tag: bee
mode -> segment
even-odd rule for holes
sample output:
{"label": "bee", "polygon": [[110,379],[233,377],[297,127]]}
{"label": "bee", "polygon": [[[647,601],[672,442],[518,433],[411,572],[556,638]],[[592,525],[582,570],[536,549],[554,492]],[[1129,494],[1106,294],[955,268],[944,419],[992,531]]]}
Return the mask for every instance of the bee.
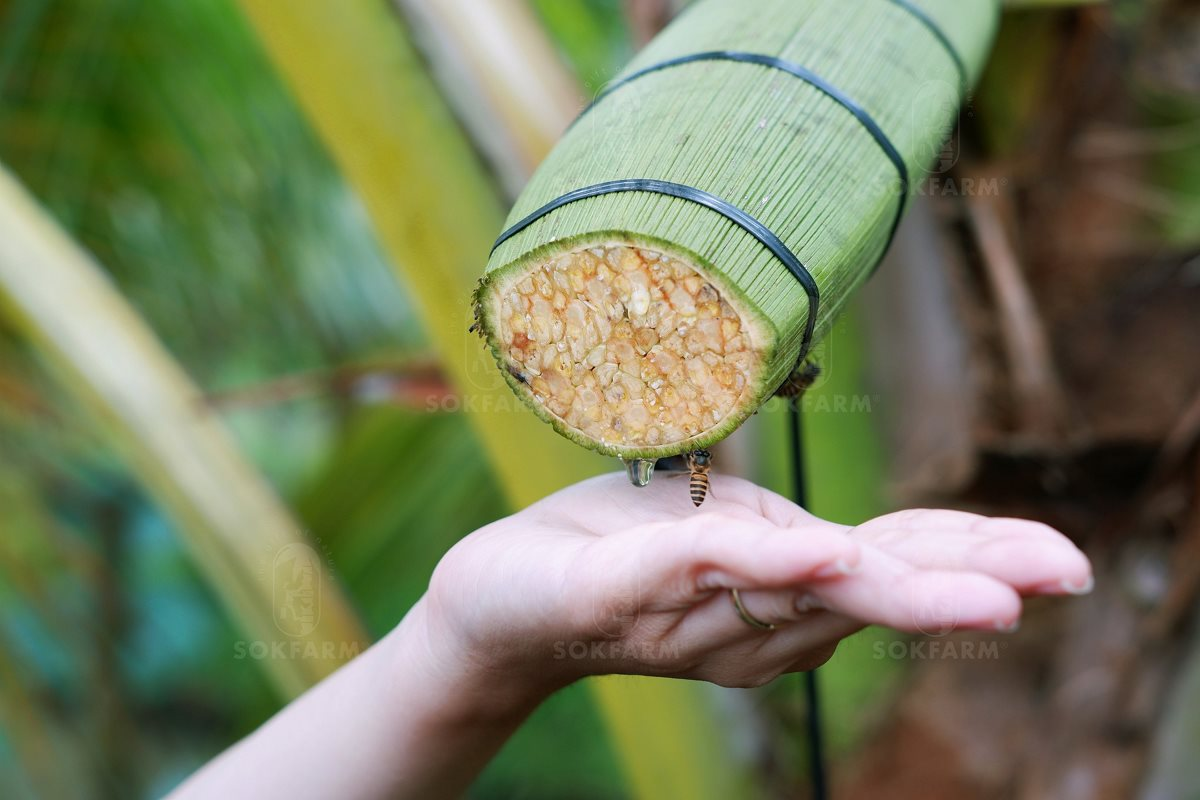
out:
{"label": "bee", "polygon": [[690,472],[689,492],[694,506],[699,507],[705,500],[709,491],[710,481],[709,473],[711,468],[711,453],[707,450],[698,450],[688,454],[686,458],[687,466]]}
{"label": "bee", "polygon": [[794,370],[775,392],[776,396],[787,398],[797,398],[801,396],[814,384],[821,373],[821,368],[816,364],[810,361],[805,361]]}

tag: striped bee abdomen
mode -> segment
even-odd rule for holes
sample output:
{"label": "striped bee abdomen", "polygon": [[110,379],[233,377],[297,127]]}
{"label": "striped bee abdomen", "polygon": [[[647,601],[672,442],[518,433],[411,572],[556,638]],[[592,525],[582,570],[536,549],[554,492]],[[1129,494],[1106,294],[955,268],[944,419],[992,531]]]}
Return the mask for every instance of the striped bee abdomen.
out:
{"label": "striped bee abdomen", "polygon": [[711,466],[711,454],[706,450],[698,450],[688,454],[687,462],[690,473],[690,480],[689,487],[691,499],[696,507],[700,506],[708,495],[710,481],[709,474]]}

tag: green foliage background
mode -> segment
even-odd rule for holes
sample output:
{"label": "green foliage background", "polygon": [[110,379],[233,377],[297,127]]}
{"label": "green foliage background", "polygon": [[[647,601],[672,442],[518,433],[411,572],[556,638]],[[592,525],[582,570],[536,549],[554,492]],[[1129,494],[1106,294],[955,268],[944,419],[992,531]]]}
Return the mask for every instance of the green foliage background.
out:
{"label": "green foliage background", "polygon": [[[419,596],[440,553],[461,536],[506,512],[500,491],[463,416],[414,407],[396,391],[396,370],[427,357],[428,347],[404,288],[389,269],[365,214],[276,75],[240,12],[227,0],[0,0],[0,162],[7,164],[72,235],[110,270],[111,278],[197,383],[217,399],[242,448],[297,513],[376,637],[392,627]],[[24,343],[0,320],[0,782],[7,796],[156,797],[275,711],[277,703],[254,659],[237,658],[240,633],[195,570],[168,521]],[[478,797],[620,797],[627,791],[590,696],[574,686],[541,708],[473,790]],[[632,54],[618,0],[535,0],[534,7],[588,93],[594,93]],[[813,448],[851,452],[857,461],[851,480],[816,479],[817,510],[847,522],[873,512],[879,454],[859,417],[823,415]],[[846,747],[859,726],[857,706],[878,692],[887,671],[859,643],[834,662],[830,715],[849,721],[835,730],[835,741]],[[760,426],[764,483],[784,476],[780,413],[767,410]],[[833,337],[848,362],[827,392],[850,392],[862,378],[853,324]],[[776,686],[767,702],[794,703],[796,684]],[[304,391],[275,393],[280,379],[297,379]],[[245,387],[265,388],[267,400],[254,400]]]}
{"label": "green foliage background", "polygon": [[[374,636],[389,630],[417,598],[440,554],[456,539],[504,513],[501,496],[461,415],[426,413],[390,399],[337,391],[325,371],[354,367],[387,369],[426,355],[426,344],[403,291],[383,258],[362,210],[275,75],[239,11],[226,0],[109,1],[3,0],[0,4],[0,158],[100,263],[194,379],[206,390],[219,392],[299,374],[313,376],[315,390],[268,404],[230,405],[226,416],[244,450],[292,504],[345,584]],[[156,796],[275,711],[276,702],[254,662],[234,657],[239,635],[188,561],[170,526],[10,329],[0,328],[0,651],[0,723],[0,783],[20,796]],[[622,791],[611,752],[586,693],[573,688],[542,709],[479,783],[478,796],[613,795]],[[628,50],[616,3],[546,4],[558,32],[575,41],[582,72],[612,73]]]}

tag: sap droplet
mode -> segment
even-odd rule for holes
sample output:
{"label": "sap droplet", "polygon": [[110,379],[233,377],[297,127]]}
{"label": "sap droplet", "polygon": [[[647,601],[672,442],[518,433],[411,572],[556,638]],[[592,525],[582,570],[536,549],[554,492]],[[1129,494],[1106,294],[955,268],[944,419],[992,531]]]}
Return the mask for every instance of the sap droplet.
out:
{"label": "sap droplet", "polygon": [[656,461],[652,459],[622,459],[626,467],[629,478],[632,484],[637,487],[645,487],[650,483],[655,467]]}

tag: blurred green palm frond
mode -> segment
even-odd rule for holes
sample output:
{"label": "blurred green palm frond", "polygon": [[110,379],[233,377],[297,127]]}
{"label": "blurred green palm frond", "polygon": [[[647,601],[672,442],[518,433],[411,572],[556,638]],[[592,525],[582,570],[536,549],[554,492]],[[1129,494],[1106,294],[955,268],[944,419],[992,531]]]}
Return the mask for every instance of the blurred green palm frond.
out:
{"label": "blurred green palm frond", "polygon": [[[563,486],[612,465],[558,437],[517,404],[476,339],[466,332],[471,320],[466,301],[477,280],[483,259],[503,219],[497,193],[428,76],[395,10],[382,0],[357,0],[336,6],[285,6],[265,0],[241,0],[243,8],[347,179],[358,189],[394,264],[417,300],[431,340],[453,385],[461,392],[476,433],[510,502],[522,507]],[[749,776],[726,746],[727,734],[702,688],[684,683],[631,679],[591,683],[636,796],[720,796],[745,788]]]}
{"label": "blurred green palm frond", "polygon": [[557,53],[525,0],[440,0],[434,4],[423,0],[395,0],[413,33],[413,38],[441,87],[443,96],[470,135],[507,197],[513,198],[584,104],[578,85],[563,66]]}
{"label": "blurred green palm frond", "polygon": [[528,0],[571,66],[586,96],[593,97],[618,73],[633,56],[634,50],[625,22],[619,11],[623,3],[617,0]]}
{"label": "blurred green palm frond", "polygon": [[[495,483],[462,415],[425,416],[386,407],[398,400],[378,387],[374,365],[401,365],[426,353],[425,335],[377,247],[364,211],[294,108],[236,10],[224,1],[89,4],[75,0],[0,0],[0,154],[82,244],[100,257],[119,287],[190,374],[219,399],[241,444],[285,493],[297,492],[302,515],[377,633],[395,622],[421,590],[432,562],[454,539],[504,512]],[[0,781],[18,796],[156,796],[275,709],[261,677],[262,664],[230,655],[238,633],[173,537],[173,526],[137,487],[126,467],[23,344],[0,324],[0,471],[5,477],[5,555],[0,562],[0,627],[10,648],[22,705],[0,699]],[[533,772],[559,776],[557,785],[607,796],[618,792],[617,771],[585,694],[574,690],[539,713],[486,776],[479,791],[509,793]],[[318,380],[303,397],[241,403],[294,376],[335,374],[349,365],[364,365],[363,378],[343,393]],[[343,503],[348,478],[371,495],[347,526],[322,511],[321,502]],[[437,480],[439,501],[430,507],[398,502],[412,480]],[[57,786],[41,763],[59,764],[74,783]],[[48,742],[38,753],[12,753],[12,743]]]}
{"label": "blurred green palm frond", "polygon": [[[111,439],[143,484],[170,513],[198,564],[249,637],[264,644],[340,642],[343,647],[360,647],[364,639],[356,619],[318,559],[311,560],[310,581],[316,585],[318,605],[302,630],[285,628],[277,614],[283,610],[274,560],[289,547],[302,546],[305,537],[261,477],[245,462],[188,379],[88,256],[45,216],[36,203],[6,172],[0,170],[0,305],[40,359],[52,368],[90,421]],[[263,661],[284,697],[295,696],[333,670],[346,657],[320,652],[311,657]],[[121,556],[118,508],[102,508],[93,518],[115,562]]]}
{"label": "blurred green palm frond", "polygon": [[[381,407],[358,413],[322,468],[296,496],[296,509],[308,530],[332,558],[373,635],[384,634],[423,593],[431,570],[444,552],[462,536],[496,519],[508,503],[479,449],[478,441],[460,416]],[[535,784],[538,796],[613,797],[623,793],[618,766],[586,687],[580,685],[561,692],[540,708],[488,768],[470,795],[476,797],[525,796]]]}
{"label": "blurred green palm frond", "polygon": [[151,3],[121,0],[101,3],[25,1],[2,4],[0,83],[4,123],[0,128],[0,153],[51,210],[110,270],[171,347],[204,382],[229,379],[222,355],[236,339],[246,368],[290,369],[347,351],[421,341],[404,296],[388,273],[356,203],[256,51],[240,17],[221,1]]}
{"label": "blurred green palm frond", "polygon": [[[105,260],[111,276],[191,373],[209,387],[239,386],[347,358],[424,352],[423,336],[407,312],[407,302],[378,253],[362,212],[270,73],[237,12],[224,2],[164,3],[0,1],[0,160],[10,163],[80,241]],[[236,660],[232,646],[239,633],[197,574],[158,509],[145,497],[82,405],[66,396],[14,332],[0,325],[0,472],[3,476],[4,545],[0,568],[0,630],[17,682],[1,704],[6,711],[0,748],[0,782],[38,796],[154,796],[269,714],[278,703],[263,683],[264,661]],[[311,401],[236,413],[231,421],[259,464],[286,489],[313,472],[341,423],[343,402],[323,395]],[[41,755],[62,766],[10,784],[18,769],[3,743],[51,742]]]}
{"label": "blurred green palm frond", "polygon": [[385,634],[422,595],[429,575],[444,552],[464,535],[493,521],[505,502],[470,430],[451,415],[381,407],[357,413],[309,486],[297,492],[295,506],[308,531],[328,549],[375,636]]}

